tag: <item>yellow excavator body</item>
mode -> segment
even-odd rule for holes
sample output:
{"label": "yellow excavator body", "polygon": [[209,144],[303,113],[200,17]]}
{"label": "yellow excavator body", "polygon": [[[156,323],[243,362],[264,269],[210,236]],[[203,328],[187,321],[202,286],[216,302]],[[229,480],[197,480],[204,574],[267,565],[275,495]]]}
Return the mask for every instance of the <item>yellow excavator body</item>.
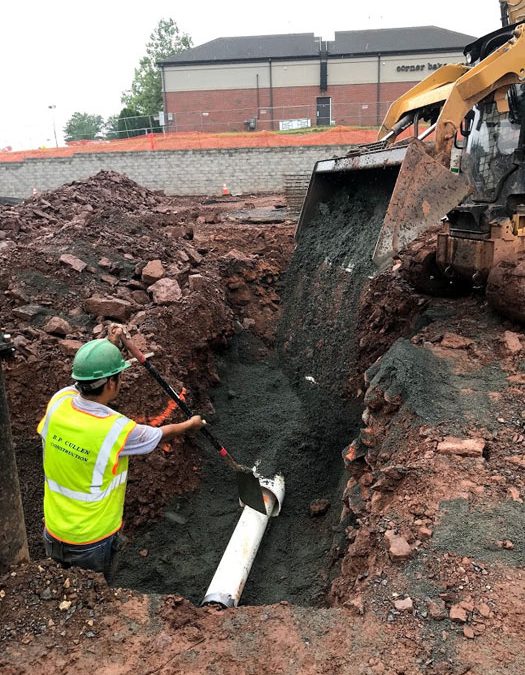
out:
{"label": "yellow excavator body", "polygon": [[[353,148],[346,156],[320,161],[315,165],[295,236],[314,221],[319,206],[328,204],[336,193],[351,202],[353,191],[367,184],[371,192],[383,190],[383,181],[392,185],[392,170],[395,174],[390,200],[382,200],[387,209],[374,220],[381,223],[371,254],[377,268],[384,269],[399,252],[431,226],[445,222],[435,255],[438,267],[452,277],[456,274],[478,285],[486,284],[493,268],[525,253],[525,0],[512,0],[502,4],[503,27],[466,47],[467,64],[446,65],[419,82],[391,105],[379,131],[378,142]],[[412,138],[399,141],[398,137],[409,128],[414,129]],[[509,314],[525,321],[525,301],[522,313],[513,311]],[[524,259],[524,294],[525,298],[525,263]]]}

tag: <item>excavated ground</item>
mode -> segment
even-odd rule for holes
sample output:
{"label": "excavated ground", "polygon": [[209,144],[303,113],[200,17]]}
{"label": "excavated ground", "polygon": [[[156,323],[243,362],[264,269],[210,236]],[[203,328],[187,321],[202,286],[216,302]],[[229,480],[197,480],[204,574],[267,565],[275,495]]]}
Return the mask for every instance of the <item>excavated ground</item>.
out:
{"label": "excavated ground", "polygon": [[[309,673],[508,675],[525,672],[522,644],[525,627],[525,448],[525,336],[519,327],[494,316],[481,297],[437,298],[415,292],[412,282],[424,268],[426,241],[416,242],[391,272],[370,279],[367,261],[385,196],[356,185],[359,219],[342,194],[323,206],[312,222],[326,233],[324,246],[314,228],[307,229],[284,279],[292,248],[293,224],[251,222],[231,212],[247,203],[278,213],[276,198],[252,198],[236,203],[177,202],[143,190],[116,175],[105,175],[7,210],[0,282],[5,293],[0,318],[18,339],[18,357],[6,371],[25,502],[36,561],[0,576],[0,669],[10,675],[29,672],[174,673]],[[156,362],[175,384],[190,383],[196,404],[244,461],[264,450],[265,470],[285,470],[289,492],[282,516],[272,522],[244,596],[245,603],[274,602],[224,611],[194,606],[183,595],[199,600],[208,581],[207,568],[224,547],[213,540],[219,528],[226,539],[235,520],[235,491],[232,478],[208,450],[189,439],[135,464],[128,496],[127,531],[134,536],[122,572],[132,584],[157,593],[107,587],[99,575],[79,570],[65,571],[38,556],[40,461],[32,430],[49,391],[65,382],[74,341],[98,334],[109,318],[91,298],[99,293],[129,302],[123,316],[157,353]],[[142,373],[124,391],[122,410],[152,420],[167,403]],[[179,281],[182,298],[168,304],[159,301],[144,263],[161,258],[165,277]],[[85,258],[90,264],[80,272],[58,259],[64,252]],[[310,517],[309,502],[324,497],[332,502],[326,515]],[[66,335],[46,323],[51,312],[70,322]],[[275,337],[284,280],[284,315],[275,351]],[[356,430],[357,410],[364,420]],[[35,384],[27,405],[29,382]]]}
{"label": "excavated ground", "polygon": [[[274,357],[259,339],[244,333],[235,338],[232,345],[219,360],[220,385],[210,393],[215,412],[208,417],[210,428],[241,462],[252,465],[262,457],[265,475],[284,474],[286,482],[286,506],[280,516],[271,522],[242,598],[243,604],[269,604],[285,600],[303,605],[325,604],[329,583],[335,572],[330,554],[333,540],[337,533],[344,538],[344,527],[339,524],[342,466],[340,451],[351,440],[353,421],[342,401],[336,423],[321,408],[308,409],[283,373]],[[179,593],[197,603],[201,601],[240,515],[234,473],[217,458],[210,458],[210,449],[203,447],[202,452],[206,459],[199,493],[181,497],[168,505],[159,523],[135,535],[132,549],[123,562],[115,583],[125,587],[162,593]],[[325,513],[313,516],[309,505],[325,499]]]}

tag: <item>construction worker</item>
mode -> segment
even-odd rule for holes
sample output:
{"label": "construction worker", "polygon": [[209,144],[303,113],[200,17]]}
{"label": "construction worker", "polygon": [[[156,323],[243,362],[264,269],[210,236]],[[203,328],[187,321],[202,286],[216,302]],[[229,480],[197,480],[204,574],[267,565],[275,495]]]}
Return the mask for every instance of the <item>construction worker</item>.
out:
{"label": "construction worker", "polygon": [[114,324],[109,329],[108,338],[90,341],[79,349],[74,358],[72,372],[75,385],[61,389],[49,401],[45,415],[37,428],[43,442],[45,483],[44,502],[44,541],[46,554],[67,567],[73,565],[102,572],[110,582],[115,568],[115,553],[121,547],[122,537],[119,533],[122,524],[129,456],[146,454],[154,450],[162,440],[169,440],[190,430],[200,428],[204,423],[200,416],[194,416],[185,422],[165,425],[158,428],[136,423],[107,406],[119,395],[122,373],[130,364],[124,360],[118,347],[123,327]]}

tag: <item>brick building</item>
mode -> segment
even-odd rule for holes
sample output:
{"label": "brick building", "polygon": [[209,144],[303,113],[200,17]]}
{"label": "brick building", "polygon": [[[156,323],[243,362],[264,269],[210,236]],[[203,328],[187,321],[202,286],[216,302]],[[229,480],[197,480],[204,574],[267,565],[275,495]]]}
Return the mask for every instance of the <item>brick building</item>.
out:
{"label": "brick building", "polygon": [[377,126],[393,100],[442,64],[464,62],[463,49],[475,37],[432,26],[407,28],[335,32],[335,40],[326,42],[311,34],[299,34],[220,38],[177,54],[161,62],[166,128],[171,131],[236,131],[250,128],[274,130],[338,124],[347,125]]}

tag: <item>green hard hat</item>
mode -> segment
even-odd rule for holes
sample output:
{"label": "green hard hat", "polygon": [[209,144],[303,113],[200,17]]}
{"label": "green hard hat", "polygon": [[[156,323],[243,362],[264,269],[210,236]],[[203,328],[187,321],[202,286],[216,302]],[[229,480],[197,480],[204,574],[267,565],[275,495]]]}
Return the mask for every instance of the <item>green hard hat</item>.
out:
{"label": "green hard hat", "polygon": [[119,373],[129,367],[130,363],[124,360],[119,349],[107,339],[95,339],[82,346],[77,352],[74,358],[72,372],[73,379],[80,381],[86,381],[106,378]]}

